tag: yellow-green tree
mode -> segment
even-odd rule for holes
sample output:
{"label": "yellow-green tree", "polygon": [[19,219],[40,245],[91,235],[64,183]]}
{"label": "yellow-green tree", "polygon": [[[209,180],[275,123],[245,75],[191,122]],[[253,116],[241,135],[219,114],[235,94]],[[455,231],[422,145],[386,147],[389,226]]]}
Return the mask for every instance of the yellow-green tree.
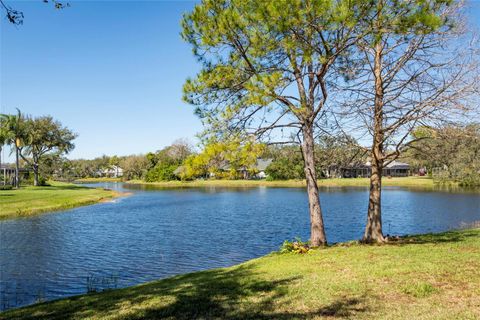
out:
{"label": "yellow-green tree", "polygon": [[261,0],[204,0],[185,16],[183,22],[183,38],[191,44],[195,55],[203,66],[194,79],[188,79],[184,87],[184,100],[198,107],[196,112],[213,133],[219,131],[236,133],[246,131],[259,139],[292,140],[300,144],[303,155],[310,215],[311,242],[313,246],[326,245],[326,240],[315,169],[314,143],[316,131],[323,129],[329,95],[334,88],[335,77],[339,76],[334,67],[356,42],[359,37],[359,24],[371,7],[371,1],[359,0]]}
{"label": "yellow-green tree", "polygon": [[216,178],[220,178],[237,179],[243,177],[244,173],[255,174],[255,166],[257,159],[265,150],[265,145],[249,141],[243,143],[238,139],[231,140],[222,142],[209,142],[200,153],[187,158],[184,164],[181,174],[181,179],[191,179],[197,177],[203,177],[208,178],[212,176]]}

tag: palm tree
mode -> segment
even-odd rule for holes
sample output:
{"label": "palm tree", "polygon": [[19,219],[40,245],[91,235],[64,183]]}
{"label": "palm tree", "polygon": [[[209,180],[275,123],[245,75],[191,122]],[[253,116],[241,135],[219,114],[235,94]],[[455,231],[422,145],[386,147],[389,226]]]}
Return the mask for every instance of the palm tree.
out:
{"label": "palm tree", "polygon": [[[1,170],[2,158],[1,160],[2,152],[3,148],[5,144],[7,144],[8,137],[8,133],[5,127],[4,122],[5,122],[3,117],[0,114],[0,168]],[[3,181],[4,186],[6,183],[6,175],[4,174]],[[1,175],[1,171],[0,173]]]}
{"label": "palm tree", "polygon": [[15,170],[15,177],[14,186],[18,189],[20,184],[19,173],[19,148],[21,145],[23,140],[24,126],[24,118],[20,110],[17,107],[17,114],[15,115],[4,114],[0,115],[2,119],[2,129],[3,135],[5,139],[6,144],[15,146],[16,159]]}

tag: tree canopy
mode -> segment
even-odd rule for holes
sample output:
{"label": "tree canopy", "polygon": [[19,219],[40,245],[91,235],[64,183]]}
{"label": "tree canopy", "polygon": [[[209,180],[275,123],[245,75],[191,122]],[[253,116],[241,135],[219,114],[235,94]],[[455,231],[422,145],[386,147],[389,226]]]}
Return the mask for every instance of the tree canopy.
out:
{"label": "tree canopy", "polygon": [[201,71],[193,78],[187,80],[184,86],[184,100],[198,107],[196,111],[208,128],[208,135],[251,134],[262,140],[283,140],[300,143],[302,149],[310,213],[312,246],[326,245],[326,240],[316,178],[314,152],[315,132],[325,128],[328,96],[334,88],[332,84],[340,74],[334,68],[360,36],[358,25],[371,5],[366,1],[346,0],[332,1],[322,0],[272,1],[236,0],[204,0],[183,17],[183,38],[191,44],[194,54],[202,65]]}
{"label": "tree canopy", "polygon": [[23,145],[20,149],[20,155],[24,161],[28,163],[33,168],[34,176],[34,184],[35,186],[39,185],[39,165],[42,158],[44,156],[48,153],[65,154],[69,153],[74,147],[73,140],[78,136],[58,121],[54,120],[51,116],[43,116],[34,118],[30,117],[25,119],[24,127],[25,129],[22,137],[23,141]]}
{"label": "tree canopy", "polygon": [[480,124],[476,123],[471,123],[466,125],[446,125],[438,128],[420,127],[412,132],[414,142],[404,156],[415,165],[419,167],[425,167],[432,175],[435,180],[444,183],[455,181],[465,186],[480,186]]}

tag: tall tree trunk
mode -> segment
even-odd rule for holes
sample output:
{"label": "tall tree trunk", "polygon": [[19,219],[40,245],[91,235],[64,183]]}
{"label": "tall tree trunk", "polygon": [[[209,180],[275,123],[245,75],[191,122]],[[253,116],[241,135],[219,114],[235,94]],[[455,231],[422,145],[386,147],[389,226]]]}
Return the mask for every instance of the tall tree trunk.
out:
{"label": "tall tree trunk", "polygon": [[15,188],[17,188],[18,189],[20,184],[19,173],[19,149],[17,145],[15,146],[16,154],[15,172]]}
{"label": "tall tree trunk", "polygon": [[39,186],[39,167],[38,163],[34,162],[32,168],[33,166],[34,178],[34,186]]}
{"label": "tall tree trunk", "polygon": [[383,160],[377,160],[373,158],[371,162],[371,169],[369,201],[367,219],[367,223],[366,228],[364,234],[363,241],[368,243],[375,242],[383,242],[384,240],[382,228],[381,205],[381,188],[382,180]]}
{"label": "tall tree trunk", "polygon": [[382,44],[380,40],[375,46],[374,70],[375,80],[374,124],[374,132],[371,158],[371,169],[369,203],[367,218],[367,223],[363,239],[366,242],[384,242],[382,227],[381,210],[381,189],[383,165],[384,161],[383,142],[384,137],[383,126],[383,115],[384,93],[382,73]]}
{"label": "tall tree trunk", "polygon": [[310,240],[313,247],[323,246],[327,244],[320,202],[315,167],[313,127],[310,125],[305,125],[303,129],[303,142],[302,149],[304,161],[304,170],[306,178],[310,217],[310,227],[311,231]]}

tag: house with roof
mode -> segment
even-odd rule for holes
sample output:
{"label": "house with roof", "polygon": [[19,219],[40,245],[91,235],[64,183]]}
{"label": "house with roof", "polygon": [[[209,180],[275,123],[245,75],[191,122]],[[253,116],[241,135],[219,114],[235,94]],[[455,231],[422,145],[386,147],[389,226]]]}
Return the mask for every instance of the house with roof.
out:
{"label": "house with roof", "polygon": [[103,169],[99,172],[101,176],[106,177],[114,178],[118,178],[123,176],[123,170],[121,167],[114,165],[112,165],[108,167]]}
{"label": "house with roof", "polygon": [[[353,178],[362,177],[366,178],[370,177],[371,173],[371,163],[372,162],[368,161],[364,164],[359,164],[341,168],[340,173],[342,178]],[[409,164],[394,160],[385,166],[382,173],[383,176],[398,177],[405,177],[410,175],[410,166]]]}
{"label": "house with roof", "polygon": [[[15,172],[16,170],[14,165],[5,164],[1,164],[0,167],[0,174],[1,178],[0,185],[12,184],[13,186],[14,182]],[[30,171],[28,168],[20,167],[19,170],[19,176],[20,180],[24,180],[29,178],[29,175]]]}
{"label": "house with roof", "polygon": [[[258,158],[253,168],[249,168],[243,167],[239,169],[238,169],[244,179],[263,179],[267,177],[266,170],[267,167],[272,163],[273,159],[268,159]],[[251,174],[253,171],[253,175]]]}

